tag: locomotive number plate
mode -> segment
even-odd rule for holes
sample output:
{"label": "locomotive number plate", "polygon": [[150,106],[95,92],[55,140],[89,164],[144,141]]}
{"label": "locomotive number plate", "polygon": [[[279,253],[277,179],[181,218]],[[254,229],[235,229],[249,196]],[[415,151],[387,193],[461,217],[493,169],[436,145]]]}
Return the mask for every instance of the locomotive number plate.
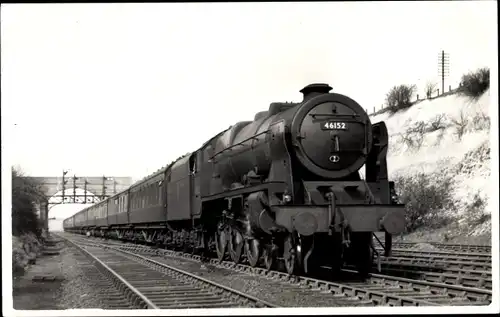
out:
{"label": "locomotive number plate", "polygon": [[321,129],[324,130],[347,130],[347,124],[344,122],[340,122],[329,121],[321,123]]}

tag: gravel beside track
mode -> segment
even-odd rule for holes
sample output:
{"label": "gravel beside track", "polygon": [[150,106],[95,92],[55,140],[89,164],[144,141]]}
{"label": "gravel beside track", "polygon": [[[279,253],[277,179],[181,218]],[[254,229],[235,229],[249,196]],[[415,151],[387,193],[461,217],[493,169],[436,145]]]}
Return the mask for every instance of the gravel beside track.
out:
{"label": "gravel beside track", "polygon": [[61,240],[56,239],[52,236],[50,240],[51,250],[37,259],[37,263],[30,268],[24,275],[14,280],[13,298],[14,302],[14,308],[18,310],[49,310],[72,309],[104,309],[109,307],[112,302],[107,301],[107,296],[112,295],[112,290],[103,288],[106,282],[105,278],[94,265],[82,252]]}
{"label": "gravel beside track", "polygon": [[[277,296],[289,290],[291,295],[296,292],[300,294],[295,301],[293,306],[316,306],[312,296],[303,296],[312,290],[320,294],[327,293],[330,298],[336,297],[351,301],[345,306],[382,305],[400,306],[413,305],[489,305],[491,301],[491,291],[483,289],[423,281],[392,276],[373,274],[365,281],[349,281],[338,283],[304,277],[291,277],[284,273],[276,271],[269,271],[259,268],[255,268],[242,264],[235,265],[234,263],[225,261],[221,263],[214,259],[210,259],[207,263],[202,264],[199,256],[133,244],[109,242],[114,246],[121,249],[154,257],[158,261],[168,261],[173,265],[178,265],[200,274],[205,270],[204,274],[209,275],[211,279],[216,276],[232,275],[236,281],[250,280],[259,278],[263,278],[281,283],[277,285],[267,285],[259,279],[256,292],[270,296]],[[344,306],[341,305],[328,304],[322,297],[318,306]],[[214,275],[215,268],[233,271],[233,274],[222,271]],[[278,289],[277,294],[270,293],[269,288]],[[343,271],[346,275],[355,274],[347,269]],[[295,287],[308,290],[299,292]],[[283,287],[283,283],[293,288]],[[234,276],[234,272],[243,273]],[[233,281],[233,286],[239,283]],[[303,297],[308,299],[302,302]]]}

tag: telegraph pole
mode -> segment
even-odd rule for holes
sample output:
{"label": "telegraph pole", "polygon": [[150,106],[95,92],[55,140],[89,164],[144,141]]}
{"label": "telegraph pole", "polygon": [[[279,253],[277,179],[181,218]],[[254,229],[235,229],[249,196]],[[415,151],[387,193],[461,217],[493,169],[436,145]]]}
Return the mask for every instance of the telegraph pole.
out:
{"label": "telegraph pole", "polygon": [[106,177],[104,176],[101,178],[103,179],[102,186],[102,197],[103,201],[105,199],[106,189],[105,183],[106,181]]}
{"label": "telegraph pole", "polygon": [[88,182],[86,178],[84,181],[84,202],[82,203],[86,204],[87,202],[87,186]]}
{"label": "telegraph pole", "polygon": [[73,203],[76,203],[76,180],[78,179],[74,173],[73,182]]}
{"label": "telegraph pole", "polygon": [[442,81],[442,87],[441,94],[445,93],[444,86],[444,81],[446,76],[449,75],[449,54],[442,50],[443,51],[439,54],[438,63],[438,71]]}
{"label": "telegraph pole", "polygon": [[65,175],[69,172],[63,170],[62,183],[62,203],[64,203],[65,197],[65,192],[67,180],[65,180]]}

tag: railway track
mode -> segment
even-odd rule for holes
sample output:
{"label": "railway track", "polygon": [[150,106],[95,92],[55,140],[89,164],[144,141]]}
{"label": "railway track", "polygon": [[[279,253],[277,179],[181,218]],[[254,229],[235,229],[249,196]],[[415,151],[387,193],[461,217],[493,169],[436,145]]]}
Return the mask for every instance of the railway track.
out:
{"label": "railway track", "polygon": [[[381,263],[388,265],[402,265],[425,266],[434,267],[440,269],[444,269],[470,271],[478,271],[483,272],[492,270],[491,256],[486,255],[480,256],[473,254],[459,253],[455,254],[451,252],[442,253],[428,252],[417,252],[394,250],[390,257],[381,256],[380,259]],[[378,250],[379,254],[382,254],[383,250]]]}
{"label": "railway track", "polygon": [[404,277],[432,282],[443,283],[453,285],[457,285],[475,288],[482,288],[490,290],[492,289],[492,281],[491,272],[483,271],[471,271],[456,269],[451,269],[437,270],[433,268],[429,271],[424,270],[417,266],[417,267],[404,266],[403,268],[399,268],[389,265],[382,265],[381,272],[387,275]]}
{"label": "railway track", "polygon": [[[111,307],[128,309],[133,308],[154,309],[205,308],[267,307],[276,307],[276,305],[215,283],[185,271],[167,265],[137,254],[105,244],[87,243],[79,239],[74,239],[62,236],[69,242],[78,248],[90,258],[99,266],[100,270],[121,294],[112,294],[122,303],[120,307]],[[111,286],[107,283],[98,286]]]}
{"label": "railway track", "polygon": [[[392,256],[388,257],[381,256],[380,261],[376,266],[377,271],[392,275],[409,277],[434,282],[438,282],[469,287],[476,287],[490,289],[492,288],[491,273],[491,255],[484,253],[451,252],[445,251],[420,251],[401,249],[393,249]],[[382,249],[376,248],[380,255],[384,252]]]}
{"label": "railway track", "polygon": [[491,254],[491,246],[485,245],[478,245],[456,244],[436,243],[430,242],[420,242],[393,242],[393,246],[396,248],[407,249],[415,249],[419,245],[423,244],[427,244],[437,249],[442,250],[459,252],[463,252],[482,253]]}
{"label": "railway track", "polygon": [[[278,281],[322,292],[332,293],[332,296],[346,297],[361,300],[360,305],[365,306],[379,305],[386,306],[429,306],[454,305],[490,305],[492,291],[476,287],[467,287],[439,282],[425,281],[395,276],[372,274],[366,281],[347,280],[340,283],[300,276],[293,276],[277,271],[270,271],[260,268],[254,268],[244,264],[237,264],[227,261],[220,262],[214,259],[208,259],[206,263],[221,268],[253,275],[257,277]],[[154,248],[142,245],[110,242],[110,244],[119,249],[152,257],[174,258],[202,263],[201,256],[167,250]],[[343,270],[348,279],[353,277],[355,272],[350,270]],[[352,307],[359,303],[352,302]]]}
{"label": "railway track", "polygon": [[[440,251],[433,251],[413,250],[394,248],[393,247],[392,252],[392,256],[398,256],[407,257],[409,256],[414,257],[436,259],[443,259],[447,260],[460,258],[458,259],[480,263],[491,263],[491,254],[483,252],[483,253],[462,252]],[[376,248],[377,252],[383,253],[383,248]]]}

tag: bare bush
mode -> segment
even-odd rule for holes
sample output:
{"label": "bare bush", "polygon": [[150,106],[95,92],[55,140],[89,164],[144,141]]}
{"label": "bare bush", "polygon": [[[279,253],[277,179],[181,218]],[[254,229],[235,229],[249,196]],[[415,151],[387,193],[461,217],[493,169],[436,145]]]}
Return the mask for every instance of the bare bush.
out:
{"label": "bare bush", "polygon": [[394,113],[400,110],[405,109],[409,107],[413,104],[412,100],[414,95],[416,91],[416,85],[398,85],[400,86],[395,86],[387,93],[386,98],[386,104],[390,112]]}
{"label": "bare bush", "polygon": [[408,132],[416,134],[423,135],[426,131],[427,124],[423,121],[416,121],[413,126],[407,129]]}
{"label": "bare bush", "polygon": [[413,175],[397,176],[394,181],[397,195],[399,202],[405,204],[406,214],[406,231],[409,233],[421,228],[438,228],[448,224],[451,219],[444,215],[444,211],[452,206],[451,185],[451,178],[443,177],[438,179],[434,182],[426,173],[417,173]]}
{"label": "bare bush", "polygon": [[474,131],[489,130],[491,125],[490,117],[483,112],[482,111],[477,113],[476,113],[474,117],[472,119],[472,128]]}
{"label": "bare bush", "polygon": [[461,79],[459,93],[471,98],[472,99],[476,99],[482,96],[486,90],[490,87],[490,69],[486,67],[487,68],[481,68],[473,72],[463,75]]}
{"label": "bare bush", "polygon": [[468,225],[473,225],[471,226],[479,225],[483,223],[491,218],[491,214],[485,212],[486,202],[477,192],[471,202],[467,205],[465,213],[465,217]]}
{"label": "bare bush", "polygon": [[439,131],[439,135],[438,133],[435,141],[433,145],[434,146],[436,147],[440,145],[444,137],[445,131],[444,129],[440,130]]}
{"label": "bare bush", "polygon": [[491,149],[489,140],[485,140],[482,144],[468,151],[462,158],[454,167],[453,173],[456,174],[472,175],[475,169],[479,167],[478,164],[488,164],[491,159]]}
{"label": "bare bush", "polygon": [[427,127],[425,121],[417,121],[410,127],[406,129],[404,133],[400,133],[400,143],[405,144],[409,150],[418,150],[422,146],[425,134]]}
{"label": "bare bush", "polygon": [[469,121],[463,111],[461,111],[459,117],[457,118],[451,118],[451,122],[452,124],[455,128],[455,134],[458,138],[460,141],[467,130],[467,126]]}
{"label": "bare bush", "polygon": [[400,138],[400,143],[406,145],[409,152],[410,151],[418,151],[423,143],[423,137],[419,137],[418,135],[406,132],[404,133],[399,134]]}
{"label": "bare bush", "polygon": [[445,122],[444,121],[446,118],[447,117],[443,114],[439,114],[429,121],[429,125],[427,129],[428,132],[433,132],[438,130],[442,130],[446,128]]}
{"label": "bare bush", "polygon": [[433,98],[432,97],[435,92],[437,92],[437,84],[433,82],[427,82],[426,86],[425,87],[425,91],[427,99]]}

